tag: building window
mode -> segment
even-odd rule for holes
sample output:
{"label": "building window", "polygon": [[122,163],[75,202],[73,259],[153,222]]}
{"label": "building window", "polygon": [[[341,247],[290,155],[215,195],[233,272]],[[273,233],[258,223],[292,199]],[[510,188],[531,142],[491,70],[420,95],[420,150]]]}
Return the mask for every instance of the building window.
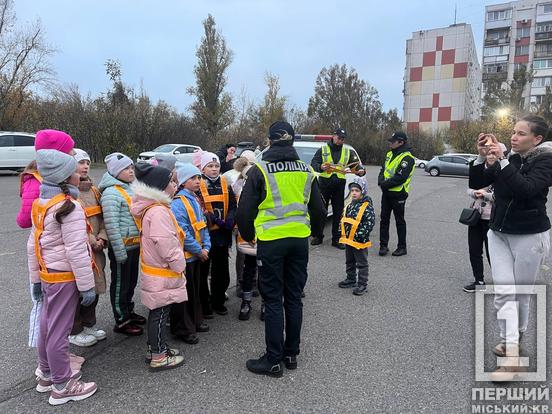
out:
{"label": "building window", "polygon": [[552,3],[548,3],[543,5],[543,13],[552,13]]}
{"label": "building window", "polygon": [[525,27],[517,29],[517,38],[521,38],[530,37],[530,27]]}
{"label": "building window", "polygon": [[495,21],[511,19],[511,14],[512,10],[510,9],[506,9],[508,10],[492,11],[487,13],[487,21],[492,22],[490,21]]}
{"label": "building window", "polygon": [[489,57],[487,56],[492,56],[507,55],[509,52],[509,46],[497,46],[493,47],[488,47],[484,48],[484,56]]}
{"label": "building window", "polygon": [[522,46],[517,46],[515,49],[515,56],[529,55],[529,47],[528,45],[524,45]]}
{"label": "building window", "polygon": [[552,59],[544,59],[542,60],[534,60],[533,65],[534,69],[547,69],[552,68]]}
{"label": "building window", "polygon": [[536,25],[536,32],[538,33],[551,32],[552,30],[552,22],[541,22]]}
{"label": "building window", "polygon": [[549,76],[545,77],[538,77],[534,78],[532,83],[532,87],[543,87],[552,86],[552,76]]}
{"label": "building window", "polygon": [[507,64],[493,64],[491,65],[485,65],[484,68],[484,73],[498,73],[507,72]]}
{"label": "building window", "polygon": [[544,97],[544,95],[532,95],[530,98],[530,103],[533,105],[541,105]]}
{"label": "building window", "polygon": [[509,30],[489,30],[487,33],[486,40],[489,41],[497,41],[507,39],[509,36]]}

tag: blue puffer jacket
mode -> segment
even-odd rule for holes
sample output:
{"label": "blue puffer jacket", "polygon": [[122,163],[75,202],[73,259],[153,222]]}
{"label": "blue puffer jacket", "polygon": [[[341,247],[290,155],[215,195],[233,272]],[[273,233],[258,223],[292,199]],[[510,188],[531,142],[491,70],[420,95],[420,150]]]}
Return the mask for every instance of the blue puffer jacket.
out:
{"label": "blue puffer jacket", "polygon": [[116,259],[117,263],[124,263],[127,259],[127,250],[135,249],[140,246],[137,244],[125,246],[123,239],[131,237],[140,236],[134,220],[130,212],[130,207],[123,196],[114,186],[119,185],[132,197],[133,193],[128,183],[118,180],[107,172],[103,176],[98,186],[99,190],[102,194],[100,202],[102,207],[104,223],[108,238]]}
{"label": "blue puffer jacket", "polygon": [[175,196],[171,204],[171,209],[179,225],[184,231],[186,235],[184,243],[184,250],[195,255],[188,259],[187,262],[191,262],[198,259],[197,255],[201,253],[202,248],[210,252],[211,242],[209,232],[207,226],[199,232],[203,243],[203,248],[197,240],[195,240],[194,233],[187,211],[182,201],[178,196],[183,196],[187,198],[194,210],[197,220],[206,220],[199,203],[195,195],[184,189],[181,189]]}

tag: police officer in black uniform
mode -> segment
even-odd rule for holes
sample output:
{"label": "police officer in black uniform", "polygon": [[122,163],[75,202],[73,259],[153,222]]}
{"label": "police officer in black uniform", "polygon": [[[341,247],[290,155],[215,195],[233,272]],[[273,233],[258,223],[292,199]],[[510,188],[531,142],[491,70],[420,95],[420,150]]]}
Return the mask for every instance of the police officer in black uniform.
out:
{"label": "police officer in black uniform", "polygon": [[402,256],[407,254],[406,235],[407,231],[405,217],[405,205],[408,194],[411,179],[415,166],[415,160],[407,143],[408,139],[407,135],[403,131],[393,133],[389,141],[390,150],[387,154],[385,162],[378,176],[378,184],[382,191],[380,230],[380,246],[379,255],[384,256],[388,254],[389,230],[391,213],[393,212],[395,218],[398,236],[398,248],[391,254],[394,256]]}
{"label": "police officer in black uniform", "polygon": [[297,368],[302,320],[302,306],[301,295],[307,279],[308,241],[311,231],[322,231],[326,212],[312,168],[301,160],[293,146],[294,132],[290,124],[279,120],[271,125],[269,131],[270,148],[263,153],[263,159],[250,169],[241,195],[236,217],[239,231],[244,240],[252,242],[257,238],[257,255],[259,274],[259,290],[265,302],[265,329],[266,353],[261,358],[248,360],[246,366],[251,372],[276,377],[283,376],[282,360],[288,369]]}

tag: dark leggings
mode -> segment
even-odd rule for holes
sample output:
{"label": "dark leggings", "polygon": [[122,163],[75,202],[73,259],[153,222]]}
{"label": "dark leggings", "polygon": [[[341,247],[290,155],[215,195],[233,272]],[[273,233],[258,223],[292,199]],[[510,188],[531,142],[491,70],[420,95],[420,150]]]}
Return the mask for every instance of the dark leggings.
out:
{"label": "dark leggings", "polygon": [[484,271],[483,258],[483,248],[484,246],[487,259],[490,263],[487,234],[489,230],[489,220],[479,220],[475,226],[468,226],[468,242],[470,261],[474,278],[476,282],[483,282],[484,278],[483,269]]}

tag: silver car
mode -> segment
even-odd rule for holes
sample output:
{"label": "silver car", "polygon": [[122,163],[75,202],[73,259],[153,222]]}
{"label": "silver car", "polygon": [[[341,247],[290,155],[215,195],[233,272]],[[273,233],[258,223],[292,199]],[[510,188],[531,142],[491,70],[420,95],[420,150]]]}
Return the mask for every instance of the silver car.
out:
{"label": "silver car", "polygon": [[469,162],[474,158],[463,155],[462,156],[458,155],[444,154],[444,155],[435,156],[426,164],[425,169],[430,175],[435,177],[442,174],[447,175],[452,175],[469,176]]}

